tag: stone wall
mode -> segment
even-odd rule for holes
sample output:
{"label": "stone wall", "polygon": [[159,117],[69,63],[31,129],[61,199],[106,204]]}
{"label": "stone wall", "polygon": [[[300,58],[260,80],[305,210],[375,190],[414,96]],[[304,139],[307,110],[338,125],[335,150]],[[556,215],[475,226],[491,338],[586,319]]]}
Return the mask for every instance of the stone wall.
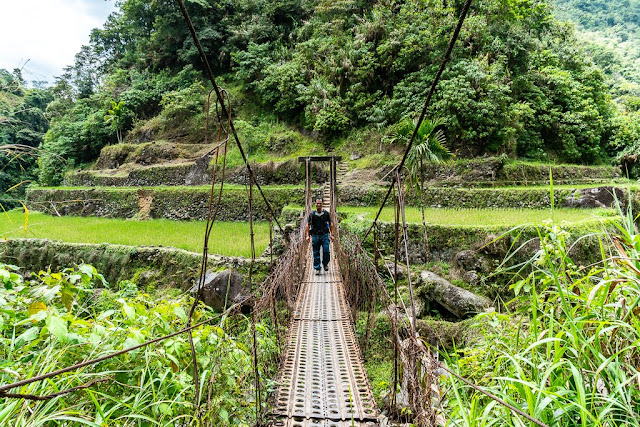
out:
{"label": "stone wall", "polygon": [[[129,188],[105,187],[68,189],[62,188],[40,188],[30,189],[27,194],[27,206],[31,209],[55,215],[92,216],[114,218],[160,218],[186,220],[199,220],[206,219],[210,190],[205,187],[162,187],[141,189]],[[475,189],[432,187],[426,189],[424,197],[426,207],[443,208],[513,208],[548,209],[551,205],[548,189],[488,188]],[[598,187],[592,189],[554,189],[554,206],[579,208],[610,207],[614,203],[613,192],[625,207],[628,197],[624,188]],[[379,206],[387,192],[385,187],[344,185],[338,188],[339,204],[353,206]],[[247,193],[245,189],[226,186],[218,218],[227,221],[242,221],[248,219]],[[274,210],[278,216],[285,205],[303,206],[304,189],[300,187],[264,187],[264,192]],[[255,195],[255,219],[268,220],[269,213],[263,200],[256,190]],[[636,186],[632,189],[634,209],[640,210],[640,192]],[[407,199],[409,206],[419,206],[419,196],[410,194]],[[314,194],[319,197],[322,193],[321,188],[316,188]]]}
{"label": "stone wall", "polygon": [[[145,189],[125,188],[112,188],[51,189],[41,188],[28,190],[27,205],[30,209],[54,215],[92,216],[110,218],[158,218],[188,220],[205,220],[207,215],[210,193],[210,189],[203,187],[165,187]],[[248,210],[247,191],[242,188],[233,188],[225,187],[217,218],[223,221],[243,221],[248,219]],[[288,204],[303,205],[304,189],[295,187],[284,187],[280,188],[264,188],[264,192],[276,215]],[[269,212],[264,201],[256,190],[254,196],[254,211],[256,220],[269,220]]]}
{"label": "stone wall", "polygon": [[[179,163],[152,165],[136,165],[135,169],[95,170],[85,170],[71,172],[65,176],[64,181],[65,186],[88,186],[92,187],[113,186],[123,187],[154,186],[208,185],[212,180],[211,156],[206,156],[197,160]],[[280,184],[296,184],[303,185],[305,181],[304,166],[295,159],[280,163],[269,162],[251,164],[259,184],[263,185]],[[243,184],[248,183],[248,175],[247,168],[243,165],[227,169],[225,176],[225,182],[234,184]],[[313,163],[311,172],[314,184],[324,183],[328,178],[328,166],[321,163]]]}
{"label": "stone wall", "polygon": [[[67,243],[45,239],[11,239],[0,243],[0,262],[19,266],[28,271],[38,271],[50,268],[54,271],[84,262],[93,265],[113,287],[121,280],[132,280],[142,287],[170,286],[186,290],[190,289],[197,279],[202,256],[199,254],[177,249],[153,247],[137,247],[120,245]],[[213,271],[232,268],[244,273],[248,272],[249,260],[238,257],[226,257],[211,255],[208,262],[208,269]],[[256,274],[263,274],[269,269],[269,260],[261,258],[256,261]]]}
{"label": "stone wall", "polygon": [[425,179],[438,186],[484,186],[513,185],[533,185],[548,184],[551,172],[555,184],[578,184],[588,182],[596,183],[601,182],[609,182],[622,176],[619,168],[611,166],[554,165],[519,162],[512,162],[506,157],[482,157],[471,159],[463,159],[448,163],[427,165],[424,169]]}
{"label": "stone wall", "polygon": [[[426,207],[441,208],[512,208],[547,209],[551,207],[551,194],[548,188],[474,188],[440,187],[427,186],[423,197]],[[593,191],[598,193],[589,199],[590,193],[589,189],[554,188],[553,194],[555,207],[611,207],[613,203],[612,195],[614,191],[620,202],[624,205],[628,200],[626,188],[606,186],[600,187],[595,186]],[[338,187],[339,200],[341,204],[353,206],[380,206],[387,192],[387,188],[371,185],[367,186],[346,184]],[[420,197],[415,192],[407,194],[407,203],[411,206],[420,206]],[[636,186],[631,188],[635,206],[640,207],[640,189]],[[604,206],[598,206],[595,200],[601,200]]]}

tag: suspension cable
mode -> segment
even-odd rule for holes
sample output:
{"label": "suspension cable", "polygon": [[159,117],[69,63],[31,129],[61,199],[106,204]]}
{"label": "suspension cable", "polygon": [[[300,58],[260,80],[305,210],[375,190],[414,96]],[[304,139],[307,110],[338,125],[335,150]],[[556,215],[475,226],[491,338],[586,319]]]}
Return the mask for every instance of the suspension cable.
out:
{"label": "suspension cable", "polygon": [[[183,0],[176,0],[179,6],[197,49],[201,60],[204,66],[207,76],[212,84],[217,97],[221,104],[221,111],[224,116],[228,116],[228,112],[223,100],[223,96],[220,89],[216,83],[215,76],[200,42],[187,9]],[[262,189],[255,176],[255,174],[249,163],[247,156],[238,137],[233,121],[230,119],[229,123],[231,131],[250,177],[248,178],[253,181],[258,189],[266,205],[277,224],[280,229],[283,230],[276,216],[272,206],[266,197]]]}

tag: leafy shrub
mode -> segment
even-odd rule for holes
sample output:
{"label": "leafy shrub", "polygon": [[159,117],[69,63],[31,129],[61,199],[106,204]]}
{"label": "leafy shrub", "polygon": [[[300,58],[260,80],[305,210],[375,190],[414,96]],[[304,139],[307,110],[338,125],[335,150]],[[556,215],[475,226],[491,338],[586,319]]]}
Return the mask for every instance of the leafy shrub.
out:
{"label": "leafy shrub", "polygon": [[[94,365],[12,390],[13,392],[45,395],[100,379],[109,380],[94,385],[88,390],[37,402],[15,399],[0,399],[0,424],[18,426],[41,424],[52,425],[59,422],[106,425],[197,425],[203,419],[211,425],[250,425],[256,421],[252,385],[251,332],[248,319],[241,316],[223,318],[216,322],[194,329],[193,333],[203,388],[201,397],[204,413],[194,414],[193,403],[195,399],[188,338],[183,334]],[[131,282],[122,282],[118,292],[113,293],[105,289],[99,294],[96,288],[105,284],[92,266],[82,265],[59,272],[41,272],[26,284],[13,266],[0,265],[0,381],[4,384],[51,371],[137,345],[149,339],[171,333],[183,327],[187,318],[186,309],[193,301],[187,295],[169,299],[137,292]],[[265,325],[257,323],[256,328],[261,354],[268,360],[275,360],[276,348],[275,337]],[[201,321],[214,314],[201,304],[194,313],[194,322]],[[261,366],[263,377],[273,375],[275,365]]]}
{"label": "leafy shrub", "polygon": [[165,93],[162,97],[160,104],[162,108],[162,115],[166,120],[171,122],[176,121],[189,119],[194,115],[203,110],[203,98],[205,94],[204,87],[200,81],[196,81],[189,86],[185,88],[175,90]]}

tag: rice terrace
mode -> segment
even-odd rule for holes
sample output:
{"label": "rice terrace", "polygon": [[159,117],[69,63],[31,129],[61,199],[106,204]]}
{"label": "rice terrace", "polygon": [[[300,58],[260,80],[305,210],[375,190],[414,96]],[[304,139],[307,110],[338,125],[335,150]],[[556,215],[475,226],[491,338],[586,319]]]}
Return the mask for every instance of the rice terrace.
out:
{"label": "rice terrace", "polygon": [[[0,426],[297,426],[450,426],[473,427],[506,426],[640,426],[640,0],[308,0],[121,0],[62,2],[29,0],[0,18],[0,33],[11,45],[0,59]],[[53,63],[53,45],[76,52],[65,64]],[[38,36],[38,45],[16,35],[15,24]],[[84,39],[54,28],[74,28]]]}

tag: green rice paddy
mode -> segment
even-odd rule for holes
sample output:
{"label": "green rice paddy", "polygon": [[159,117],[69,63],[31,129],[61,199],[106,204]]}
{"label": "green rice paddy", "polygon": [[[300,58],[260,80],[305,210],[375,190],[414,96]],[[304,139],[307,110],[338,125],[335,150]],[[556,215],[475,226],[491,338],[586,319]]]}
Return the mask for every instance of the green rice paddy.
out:
{"label": "green rice paddy", "polygon": [[[52,216],[36,212],[30,212],[27,217],[21,210],[14,210],[6,213],[0,213],[0,235],[3,239],[20,238],[34,238],[58,240],[70,243],[103,243],[136,246],[167,246],[195,252],[202,252],[205,227],[205,221],[176,221],[160,219],[154,219],[142,221],[138,220],[98,218],[92,217]],[[212,230],[209,245],[209,253],[229,256],[250,256],[249,224],[245,222],[216,222]],[[269,245],[269,227],[267,222],[254,223],[256,252],[258,256]]]}
{"label": "green rice paddy", "polygon": [[[441,226],[462,227],[505,227],[527,225],[541,225],[547,220],[552,220],[556,223],[564,223],[574,225],[587,222],[610,219],[617,213],[610,209],[577,209],[565,208],[541,210],[527,209],[447,209],[427,208],[425,212],[425,219],[428,224]],[[374,220],[378,207],[360,207],[340,206],[338,210],[345,213],[360,216],[366,219]],[[421,223],[422,219],[420,208],[407,207],[405,211],[407,222],[412,223]],[[385,222],[394,222],[394,208],[383,208],[380,219]]]}

